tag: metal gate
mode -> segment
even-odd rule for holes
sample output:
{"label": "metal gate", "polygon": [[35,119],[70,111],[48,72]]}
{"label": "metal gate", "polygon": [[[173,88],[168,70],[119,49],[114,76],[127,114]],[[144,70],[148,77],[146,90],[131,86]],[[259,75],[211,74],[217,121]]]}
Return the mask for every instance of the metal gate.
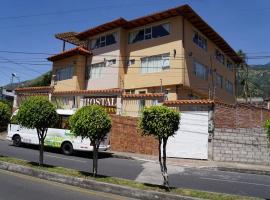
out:
{"label": "metal gate", "polygon": [[181,112],[181,116],[180,127],[174,136],[169,138],[167,146],[167,156],[170,157],[186,158],[203,159],[208,159],[208,135],[209,137],[208,130],[208,111],[185,111]]}

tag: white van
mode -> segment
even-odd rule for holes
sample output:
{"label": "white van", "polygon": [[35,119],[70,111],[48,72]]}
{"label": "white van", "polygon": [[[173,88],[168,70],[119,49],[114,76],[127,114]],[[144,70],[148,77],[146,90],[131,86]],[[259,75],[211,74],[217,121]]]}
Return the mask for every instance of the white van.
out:
{"label": "white van", "polygon": [[[81,137],[77,137],[72,133],[68,129],[68,118],[76,112],[73,110],[68,110],[56,109],[59,116],[59,124],[54,128],[48,128],[47,135],[43,144],[50,147],[61,148],[62,152],[67,155],[71,155],[74,150],[85,151],[92,151],[94,147],[90,145],[90,139],[82,139]],[[6,139],[13,142],[14,146],[20,146],[22,143],[38,145],[39,143],[37,132],[35,129],[28,129],[20,126],[20,125],[12,123],[8,125],[8,133]],[[109,132],[104,141],[100,143],[99,151],[106,151],[109,147]],[[12,117],[17,114],[18,110],[13,113]]]}

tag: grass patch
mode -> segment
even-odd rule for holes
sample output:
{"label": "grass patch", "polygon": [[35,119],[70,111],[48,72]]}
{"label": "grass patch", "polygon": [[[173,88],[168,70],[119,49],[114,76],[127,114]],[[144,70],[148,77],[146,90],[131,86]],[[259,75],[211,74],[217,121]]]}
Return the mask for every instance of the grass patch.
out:
{"label": "grass patch", "polygon": [[[60,167],[52,166],[49,165],[39,166],[38,163],[30,162],[10,157],[0,156],[0,161],[16,164],[50,172],[57,173],[69,176],[73,176],[75,177],[88,179],[102,182],[115,184],[117,185],[126,186],[138,189],[145,190],[150,190],[154,191],[165,192],[165,188],[159,185],[154,185],[145,183],[141,183],[130,180],[112,177],[104,176],[100,176],[93,178],[91,173]],[[184,196],[194,197],[199,198],[213,200],[254,200],[259,198],[246,197],[242,196],[232,195],[220,193],[210,192],[190,189],[178,188],[172,188],[170,194],[176,194]]]}

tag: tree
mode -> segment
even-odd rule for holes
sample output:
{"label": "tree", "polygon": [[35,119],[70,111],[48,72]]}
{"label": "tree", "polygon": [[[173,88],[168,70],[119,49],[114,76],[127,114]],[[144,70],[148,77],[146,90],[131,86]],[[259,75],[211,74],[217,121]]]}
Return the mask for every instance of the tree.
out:
{"label": "tree", "polygon": [[104,108],[100,106],[96,105],[90,105],[92,106],[87,106],[83,107],[77,111],[74,115],[70,117],[69,122],[70,122],[71,132],[72,132],[77,136],[81,136],[83,140],[85,138],[91,139],[90,140],[91,144],[89,144],[93,146],[93,174],[94,178],[97,174],[98,162],[98,152],[100,143],[104,140],[106,136],[109,132],[111,128],[111,120],[108,114]]}
{"label": "tree", "polygon": [[0,101],[0,129],[5,128],[9,122],[10,120],[11,114],[11,110],[8,104],[4,103]]}
{"label": "tree", "polygon": [[140,127],[142,131],[142,135],[147,135],[147,136],[151,135],[158,139],[159,145],[159,162],[161,171],[166,189],[169,190],[169,184],[167,171],[166,158],[166,148],[167,142],[169,137],[174,135],[178,128],[180,120],[180,113],[176,111],[165,106],[152,106],[143,110],[142,115],[139,122],[139,127]]}
{"label": "tree", "polygon": [[47,99],[44,97],[35,96],[29,98],[23,102],[19,109],[17,116],[17,120],[20,125],[27,128],[32,129],[36,129],[39,141],[39,148],[40,152],[39,159],[39,165],[43,165],[44,140],[45,140],[47,133],[48,128],[53,126],[57,123],[58,119],[58,115],[57,115],[55,106]]}
{"label": "tree", "polygon": [[267,138],[269,143],[270,141],[270,119],[266,120],[266,122],[264,124],[264,128],[265,128],[267,132]]}

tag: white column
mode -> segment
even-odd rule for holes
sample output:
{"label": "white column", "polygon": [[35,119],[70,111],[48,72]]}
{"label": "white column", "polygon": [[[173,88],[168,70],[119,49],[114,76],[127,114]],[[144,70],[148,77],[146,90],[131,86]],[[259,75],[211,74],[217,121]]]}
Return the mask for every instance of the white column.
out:
{"label": "white column", "polygon": [[121,96],[117,96],[116,112],[117,115],[121,115],[122,113],[122,100]]}

